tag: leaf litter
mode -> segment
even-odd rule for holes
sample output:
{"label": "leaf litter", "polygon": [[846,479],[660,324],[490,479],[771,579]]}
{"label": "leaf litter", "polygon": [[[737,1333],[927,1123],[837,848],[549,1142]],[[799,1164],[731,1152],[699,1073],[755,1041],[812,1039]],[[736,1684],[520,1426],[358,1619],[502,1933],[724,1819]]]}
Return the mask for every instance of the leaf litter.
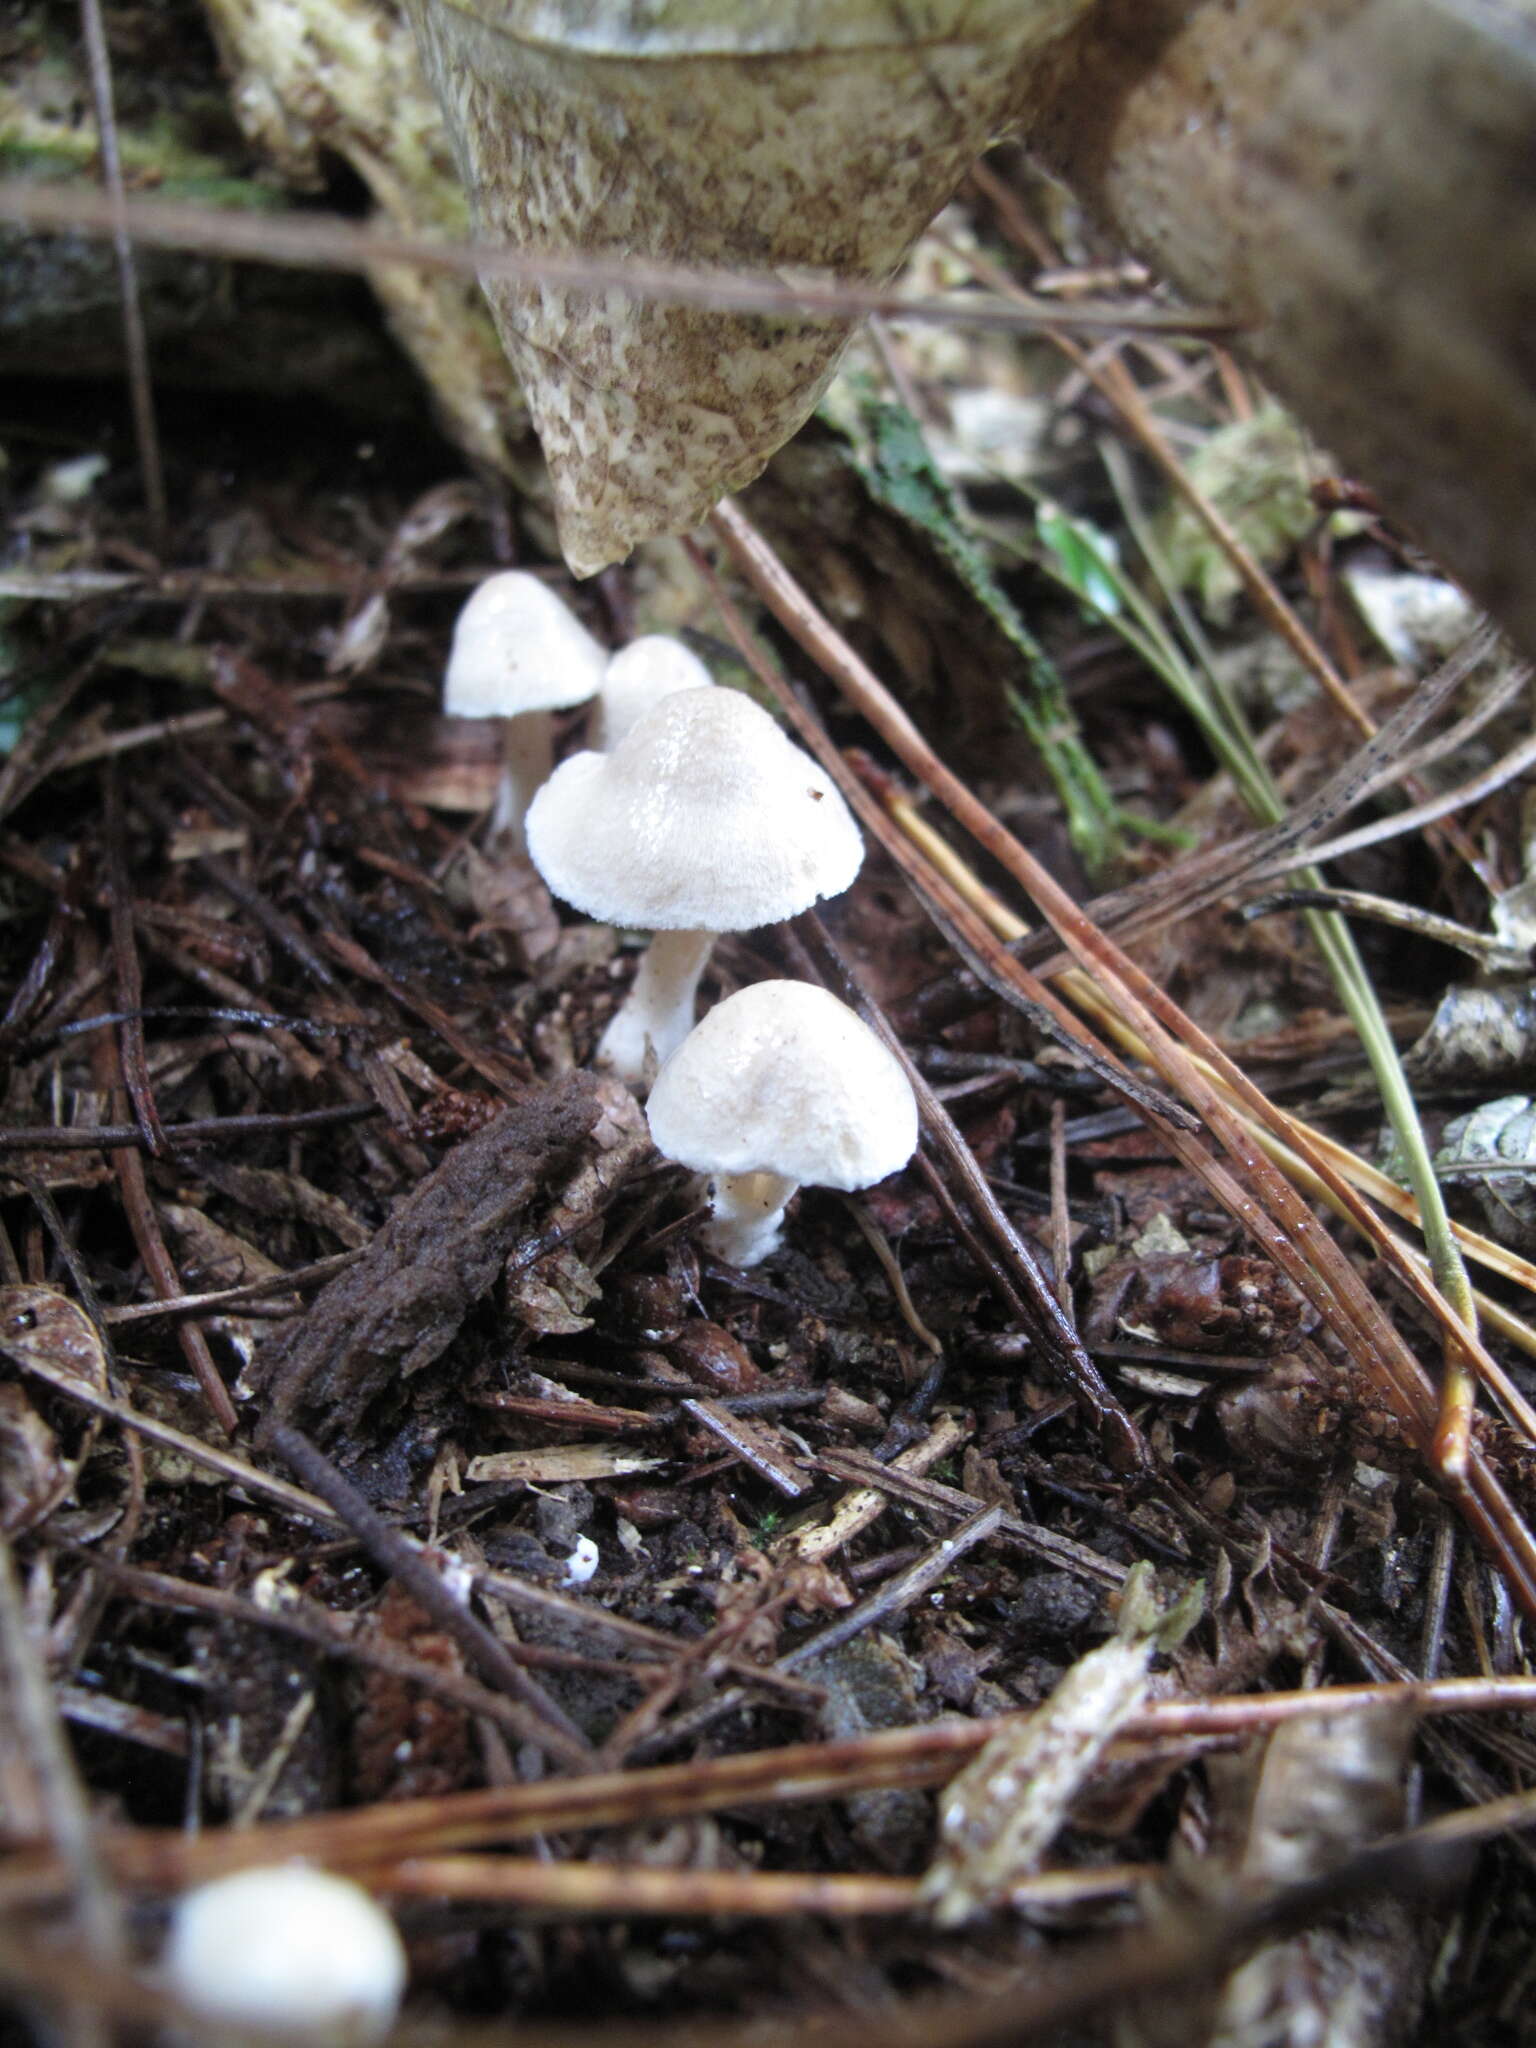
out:
{"label": "leaf litter", "polygon": [[[1433,1490],[1411,1379],[1363,1381],[1338,1301],[1261,1254],[1178,1129],[1126,1110],[996,993],[929,910],[956,886],[982,919],[1000,869],[896,867],[894,838],[818,937],[760,932],[723,948],[718,984],[849,961],[945,1096],[950,1150],[867,1199],[870,1234],[827,1196],[802,1196],[782,1255],[744,1276],[701,1255],[689,1188],[649,1154],[632,1100],[581,1071],[616,996],[612,935],[587,934],[471,836],[490,757],[434,710],[455,595],[499,561],[509,524],[536,562],[550,539],[544,509],[469,481],[447,443],[360,458],[321,423],[275,455],[281,412],[253,390],[250,425],[214,464],[172,403],[164,424],[177,501],[214,514],[178,531],[173,582],[153,584],[142,518],[111,472],[61,506],[39,438],[15,437],[7,513],[19,583],[5,643],[56,689],[26,720],[2,783],[5,971],[0,1437],[5,1543],[21,1574],[6,1624],[6,1712],[27,1737],[6,1772],[0,1963],[21,1994],[61,1995],[30,1935],[71,1886],[115,1891],[142,1954],[169,1891],[232,1864],[303,1852],[354,1870],[398,1905],[418,1985],[411,2020],[474,2038],[477,2021],[792,2024],[830,2004],[853,2033],[914,1995],[963,2000],[912,2024],[987,2035],[986,1998],[1012,1999],[1019,2029],[1066,2025],[1080,1944],[1125,2040],[1240,2039],[1326,2011],[1343,2039],[1497,2040],[1517,2009],[1531,1922],[1530,1865],[1512,1836],[1473,1883],[1401,1832],[1449,1807],[1491,1806],[1532,1768],[1520,1598]],[[1179,904],[1230,900],[1244,821],[1195,728],[1105,625],[1101,559],[1080,558],[1081,610],[985,537],[1021,515],[1015,478],[932,492],[909,382],[852,386],[866,438],[851,465],[830,423],[785,456],[753,501],[788,560],[825,556],[814,589],[883,674],[933,673],[944,631],[1000,633],[1064,707],[1111,797],[1199,844],[1126,842],[1105,926],[1146,909],[1158,975],[1276,1097],[1358,1152],[1374,1139],[1358,1062],[1292,916],[1262,944]],[[1337,554],[1403,569],[1403,543],[1311,522],[1288,497],[1258,510],[1268,566],[1332,621],[1330,650],[1386,714],[1415,701],[1349,617]],[[661,550],[591,592],[542,564],[606,641],[667,609],[727,674],[724,630],[688,569]],[[1240,451],[1257,394],[1188,349],[1139,362],[1142,390],[1190,447]],[[1058,364],[1008,345],[1054,431],[1049,492],[1136,557]],[[1031,846],[1074,863],[1015,729],[956,763]],[[1328,708],[1300,701],[1264,714],[1294,823],[1355,743]],[[1491,890],[1447,846],[1385,840],[1363,857],[1378,895],[1430,893],[1478,928]],[[1452,971],[1426,941],[1376,935],[1370,971],[1405,1008]],[[1536,1471],[1517,1425],[1482,1415],[1475,1454],[1520,1512]],[[1389,1319],[1405,1360],[1435,1366],[1433,1335],[1374,1264],[1350,1310]],[[1500,900],[1524,880],[1517,806],[1496,787],[1475,801]],[[1257,630],[1211,554],[1192,559],[1203,632],[1237,643]],[[818,534],[816,451],[857,478],[863,527]],[[95,1956],[103,2011],[138,1994],[66,1910],[57,1954]],[[846,758],[880,738],[818,688],[815,713]],[[1507,719],[1434,770],[1455,784],[1497,759]],[[237,1420],[226,1438],[180,1333],[192,1328]],[[929,375],[915,357],[915,396],[942,413],[976,366]],[[1070,1339],[1105,1388],[1099,1408],[1059,1374]],[[1469,1106],[1467,1076],[1435,1068],[1431,1117]],[[804,662],[755,608],[748,627],[800,684]],[[1064,1166],[1033,1143],[1058,1098],[1068,1102]],[[96,1868],[71,1851],[71,1798],[96,1822]],[[22,1710],[42,1697],[70,1733],[63,1757]],[[907,545],[926,552],[922,586],[889,575]],[[566,1584],[578,1542],[596,1545],[596,1576]],[[1495,1335],[1501,1363],[1523,1385],[1520,1339]],[[867,755],[892,790],[910,761]],[[48,433],[79,442],[59,400]]]}

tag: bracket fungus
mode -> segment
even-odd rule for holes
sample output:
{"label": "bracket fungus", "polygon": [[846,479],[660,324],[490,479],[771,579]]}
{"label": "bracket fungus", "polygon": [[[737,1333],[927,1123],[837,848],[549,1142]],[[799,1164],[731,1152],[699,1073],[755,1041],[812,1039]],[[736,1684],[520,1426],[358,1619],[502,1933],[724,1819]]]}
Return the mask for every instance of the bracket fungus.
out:
{"label": "bracket fungus", "polygon": [[385,2037],[397,2015],[407,1976],[406,1956],[392,1919],[369,1894],[351,1881],[299,1862],[250,1868],[206,1883],[181,1897],[174,1910],[162,1968],[169,1988],[214,2031],[221,2025],[309,2048],[360,2048]]}
{"label": "bracket fungus", "polygon": [[776,1247],[786,1203],[802,1183],[850,1191],[871,1185],[906,1165],[918,1143],[918,1112],[911,1085],[898,1059],[854,1012],[825,990],[807,983],[772,979],[745,988],[714,1007],[661,1069],[646,1109],[653,1140],[663,1155],[710,1177],[711,1219],[704,1236],[716,1254],[741,1268],[756,1264]]}
{"label": "bracket fungus", "polygon": [[502,720],[502,775],[491,823],[492,834],[505,833],[521,846],[528,804],[553,767],[551,712],[584,703],[598,693],[608,656],[557,595],[533,574],[508,570],[488,578],[473,591],[456,621],[444,682],[444,710],[451,716]]}
{"label": "bracket fungus", "polygon": [[538,793],[528,815],[529,854],[553,893],[595,919],[656,932],[631,992],[600,1041],[597,1061],[632,1083],[643,1083],[650,1060],[663,1062],[691,1029],[697,986],[716,936],[791,917],[850,886],[863,859],[862,837],[839,792],[821,767],[786,738],[770,716],[741,692],[712,686],[671,695],[642,715],[612,753],[582,752],[567,759]]}

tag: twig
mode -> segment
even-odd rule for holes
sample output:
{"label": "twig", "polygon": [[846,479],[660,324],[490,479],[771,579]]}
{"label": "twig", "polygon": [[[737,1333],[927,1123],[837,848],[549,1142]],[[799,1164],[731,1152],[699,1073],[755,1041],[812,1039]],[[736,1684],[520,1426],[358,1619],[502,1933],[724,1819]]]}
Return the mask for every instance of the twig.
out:
{"label": "twig", "polygon": [[1300,908],[1321,908],[1386,924],[1459,950],[1473,958],[1482,971],[1495,975],[1513,975],[1531,970],[1532,948],[1513,946],[1420,907],[1365,891],[1307,883],[1278,889],[1247,899],[1231,915],[1243,925],[1271,915]]}
{"label": "twig", "polygon": [[[110,1964],[122,1957],[124,1944],[120,1913],[107,1862],[102,1858],[87,1799],[59,1720],[46,1669],[27,1624],[21,1584],[9,1540],[0,1534],[0,1647],[17,1738],[35,1773],[37,1789],[54,1846],[69,1877],[85,1949],[99,1963]],[[104,2039],[104,2030],[82,2020],[77,2039]]]}
{"label": "twig", "polygon": [[[997,1734],[1019,1726],[1024,1714],[970,1720],[946,1719],[835,1742],[797,1744],[721,1757],[385,1803],[358,1810],[265,1823],[237,1837],[222,1829],[191,1839],[175,1830],[104,1830],[101,1851],[122,1882],[177,1888],[227,1870],[304,1855],[347,1869],[415,1855],[490,1845],[575,1829],[630,1827],[743,1805],[807,1804],[863,1790],[941,1783]],[[1299,1719],[1353,1713],[1397,1701],[1426,1716],[1536,1711],[1536,1677],[1510,1677],[1367,1684],[1254,1695],[1148,1703],[1123,1728],[1116,1753],[1134,1757],[1142,1744],[1240,1740]]]}
{"label": "twig", "polygon": [[107,235],[124,228],[139,244],[247,261],[366,275],[382,265],[413,265],[426,271],[474,279],[502,279],[700,307],[770,315],[792,313],[857,319],[876,314],[904,321],[1009,333],[1067,330],[1152,331],[1167,334],[1230,334],[1240,325],[1224,312],[1196,308],[1173,311],[1079,302],[1073,305],[963,293],[925,299],[824,273],[789,282],[780,274],[701,268],[598,254],[398,235],[311,214],[237,211],[163,200],[133,199],[119,209],[86,188],[0,179],[0,217],[35,229]]}
{"label": "twig", "polygon": [[[971,1516],[983,1505],[974,1496],[895,1463],[883,1464],[866,1452],[850,1449],[827,1449],[814,1460],[817,1467],[840,1480],[870,1487],[898,1500],[942,1516]],[[1006,1510],[998,1527],[1000,1536],[1058,1569],[1067,1571],[1100,1590],[1118,1591],[1125,1581],[1127,1568],[1096,1553],[1084,1545],[1053,1530],[1037,1526]]]}
{"label": "twig", "polygon": [[260,1497],[268,1498],[291,1513],[326,1526],[338,1521],[326,1502],[281,1479],[265,1473],[229,1450],[205,1443],[99,1389],[64,1369],[52,1369],[23,1347],[5,1345],[6,1354],[23,1369],[41,1379],[66,1398],[154,1442],[158,1442]]}
{"label": "twig", "polygon": [[[295,1268],[283,1270],[246,1283],[222,1289],[160,1301],[132,1303],[103,1310],[103,1321],[111,1327],[184,1316],[200,1316],[218,1313],[235,1306],[256,1304],[273,1295],[282,1295],[293,1289],[324,1283],[362,1257],[366,1247],[347,1250]],[[282,1318],[293,1311],[281,1305],[271,1313]]]}
{"label": "twig", "polygon": [[933,1544],[914,1563],[881,1583],[870,1595],[800,1642],[775,1662],[780,1670],[803,1669],[821,1655],[847,1643],[867,1629],[901,1613],[940,1582],[966,1551],[995,1537],[1003,1518],[1003,1508],[995,1503],[970,1515],[949,1534]]}
{"label": "twig", "polygon": [[398,1532],[390,1527],[327,1458],[292,1425],[278,1422],[268,1433],[269,1441],[312,1491],[322,1497],[379,1565],[399,1581],[444,1631],[451,1635],[492,1684],[522,1704],[533,1716],[531,1740],[569,1766],[582,1767],[592,1755],[587,1739],[547,1692],[514,1661],[504,1644],[446,1588],[440,1573]]}
{"label": "twig", "polygon": [[[919,1880],[911,1878],[783,1872],[665,1870],[632,1863],[552,1861],[504,1856],[440,1856],[404,1860],[367,1871],[369,1888],[395,1896],[476,1901],[522,1907],[533,1913],[608,1915],[615,1917],[737,1914],[769,1919],[811,1912],[836,1919],[920,1913]],[[1015,1911],[1093,1903],[1126,1897],[1150,1872],[1142,1866],[1112,1865],[1080,1870],[1054,1870],[1023,1879],[1010,1889],[1008,1903]]]}
{"label": "twig", "polygon": [[[162,1126],[163,1135],[169,1145],[214,1141],[222,1138],[281,1134],[360,1121],[380,1114],[378,1104],[369,1101],[289,1113],[266,1113],[202,1119]],[[0,1129],[0,1153],[55,1150],[132,1149],[146,1146],[145,1132],[139,1125],[41,1126]]]}
{"label": "twig", "polygon": [[918,1103],[924,1134],[947,1170],[996,1256],[984,1268],[1011,1312],[1031,1334],[1092,1419],[1112,1464],[1121,1471],[1150,1468],[1151,1455],[1139,1430],[1103,1378],[1043,1274],[1030,1246],[1008,1218],[960,1131],[884,1017],[852,977],[814,911],[804,913],[794,923],[813,958],[817,974],[860,1014],[904,1067]]}
{"label": "twig", "polygon": [[99,0],[81,0],[82,27],[98,137],[102,177],[110,210],[109,227],[118,275],[121,319],[137,449],[150,527],[157,547],[164,547],[168,529],[167,502],[133,243],[124,188],[114,104],[111,62]]}
{"label": "twig", "polygon": [[[1082,913],[1052,876],[939,759],[888,691],[821,614],[733,503],[725,503],[711,517],[734,559],[768,606],[905,764],[1026,890],[1115,1012],[1131,1022],[1162,1076],[1177,1085],[1254,1189],[1262,1190],[1264,1207],[1202,1146],[1177,1129],[1168,1140],[1333,1327],[1400,1415],[1428,1461],[1432,1455],[1437,1403],[1423,1370],[1353,1269],[1246,1129],[1212,1079],[1218,1076],[1263,1124],[1279,1128],[1273,1105],[1130,959]],[[1536,1616],[1536,1543],[1480,1452],[1470,1453],[1462,1510],[1509,1577],[1522,1609]],[[1481,1349],[1421,1273],[1410,1268],[1410,1285],[1427,1294],[1443,1327],[1453,1331],[1471,1356]],[[1314,1171],[1337,1186],[1338,1199],[1363,1212],[1365,1206],[1321,1160],[1312,1160]]]}
{"label": "twig", "polygon": [[[148,1605],[211,1616],[303,1641],[329,1657],[373,1669],[448,1701],[471,1714],[491,1719],[517,1742],[548,1747],[547,1729],[528,1708],[464,1674],[409,1656],[392,1645],[338,1628],[337,1617],[317,1603],[261,1604],[220,1587],[207,1587],[79,1550],[78,1554],[126,1595]],[[638,1678],[641,1667],[625,1667]]]}
{"label": "twig", "polygon": [[1071,1252],[1070,1218],[1067,1195],[1066,1101],[1058,1094],[1051,1103],[1050,1152],[1050,1201],[1051,1245],[1056,1293],[1064,1314],[1070,1316],[1073,1308],[1070,1270]]}
{"label": "twig", "polygon": [[[114,1153],[112,1161],[130,1228],[150,1283],[161,1300],[178,1299],[186,1293],[166,1245],[149,1194],[143,1162],[137,1151],[122,1149]],[[236,1433],[239,1421],[232,1399],[220,1375],[203,1331],[195,1322],[177,1325],[178,1344],[216,1421],[229,1437]],[[96,1048],[98,1061],[110,1084],[121,1087],[121,1068],[117,1046],[105,1033]]]}
{"label": "twig", "polygon": [[506,1063],[475,1045],[437,1002],[413,990],[377,963],[353,937],[327,929],[320,937],[333,956],[359,978],[383,989],[402,1009],[428,1026],[455,1054],[504,1098],[516,1093],[519,1078]]}
{"label": "twig", "polygon": [[[165,1150],[165,1137],[149,1078],[144,1027],[142,974],[135,942],[120,786],[115,770],[109,765],[103,777],[105,804],[106,890],[120,1027],[119,1056],[122,1075],[147,1150],[158,1157]],[[94,14],[97,0],[84,0],[88,15]]]}
{"label": "twig", "polygon": [[1493,795],[1536,765],[1536,735],[1523,740],[1489,768],[1447,792],[1443,792],[1410,809],[1396,812],[1375,822],[1300,851],[1280,853],[1254,864],[1250,872],[1263,880],[1308,864],[1326,862],[1415,831]]}

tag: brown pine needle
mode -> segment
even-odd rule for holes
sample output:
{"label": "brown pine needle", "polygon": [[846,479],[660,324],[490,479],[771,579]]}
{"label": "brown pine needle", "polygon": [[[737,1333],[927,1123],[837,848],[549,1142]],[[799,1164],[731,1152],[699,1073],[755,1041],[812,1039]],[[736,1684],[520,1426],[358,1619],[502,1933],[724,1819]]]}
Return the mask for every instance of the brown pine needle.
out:
{"label": "brown pine needle", "polygon": [[[108,1868],[124,1883],[150,1889],[175,1889],[228,1871],[293,1856],[310,1856],[338,1869],[353,1870],[579,1829],[637,1826],[741,1805],[802,1804],[845,1797],[852,1792],[943,1783],[990,1739],[1028,1717],[1011,1715],[970,1721],[948,1719],[837,1742],[798,1744],[765,1751],[379,1804],[372,1807],[187,1836],[175,1829],[105,1829],[99,1843]],[[1146,1744],[1237,1740],[1298,1719],[1352,1712],[1400,1700],[1424,1715],[1536,1712],[1536,1678],[1521,1676],[1369,1684],[1149,1703],[1125,1724],[1117,1753],[1132,1758]],[[63,1868],[46,1850],[17,1847],[5,1867],[0,1899],[41,1898],[66,1880]]]}
{"label": "brown pine needle", "polygon": [[[1219,1074],[1242,1104],[1267,1125],[1277,1122],[1272,1105],[1204,1033],[1085,915],[1047,871],[938,758],[895,699],[817,608],[734,504],[726,501],[711,519],[739,569],[782,624],[907,767],[938,798],[968,833],[1025,889],[1105,1000],[1125,1016],[1142,1037],[1155,1070],[1195,1108],[1243,1177],[1241,1183],[1197,1139],[1165,1126],[1170,1144],[1325,1318],[1398,1415],[1427,1462],[1433,1455],[1439,1400],[1420,1364],[1344,1255],[1318,1225],[1298,1193],[1272,1163],[1210,1078]],[[1481,1453],[1473,1448],[1457,1503],[1508,1580],[1522,1610],[1536,1616],[1536,1541]],[[1441,1326],[1465,1347],[1475,1344],[1430,1283],[1409,1267],[1414,1290],[1432,1301]],[[1319,1159],[1313,1170],[1336,1181],[1338,1198],[1368,1216],[1364,1203]]]}

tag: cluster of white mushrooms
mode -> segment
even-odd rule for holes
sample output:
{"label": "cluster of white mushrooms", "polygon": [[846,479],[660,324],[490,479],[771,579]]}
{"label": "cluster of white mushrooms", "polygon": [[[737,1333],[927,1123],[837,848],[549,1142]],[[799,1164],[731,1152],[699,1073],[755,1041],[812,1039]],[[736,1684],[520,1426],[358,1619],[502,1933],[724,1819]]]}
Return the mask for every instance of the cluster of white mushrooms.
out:
{"label": "cluster of white mushrooms", "polygon": [[[528,853],[553,892],[591,917],[655,933],[629,996],[602,1037],[598,1062],[638,1087],[655,1075],[647,1112],[657,1149],[710,1180],[710,1247],[738,1267],[757,1263],[776,1245],[786,1204],[802,1182],[850,1190],[870,1185],[905,1165],[917,1142],[917,1106],[901,1063],[852,1011],[818,986],[770,979],[729,996],[694,1025],[697,988],[715,937],[788,918],[851,885],[863,858],[859,830],[834,785],[750,698],[719,687],[688,649],[663,635],[639,639],[610,659],[544,583],[512,571],[478,587],[457,621],[444,692],[450,714],[503,720],[502,774],[491,829]],[[260,2034],[292,2048],[367,2048],[391,2030],[406,1983],[406,1955],[390,1916],[357,1884],[298,1862],[241,1871],[185,1894],[171,1917],[163,1981],[211,2042],[224,2030]],[[552,771],[552,712],[596,699],[592,746]]]}
{"label": "cluster of white mushrooms", "polygon": [[[658,1150],[710,1178],[710,1248],[739,1267],[757,1263],[775,1246],[785,1205],[802,1182],[850,1190],[871,1185],[904,1165],[917,1144],[917,1108],[900,1062],[844,1004],[810,984],[769,980],[731,995],[694,1026],[698,985],[717,934],[748,931],[795,915],[852,884],[863,858],[862,836],[833,782],[748,696],[714,685],[705,667],[675,639],[650,635],[610,658],[540,579],[515,570],[488,579],[466,603],[456,627],[444,691],[450,714],[504,719],[503,778],[491,826],[527,852],[553,893],[594,919],[654,933],[630,993],[601,1038],[596,1063],[640,1089],[655,1075],[647,1113]],[[552,770],[551,712],[596,699],[591,745]]]}

